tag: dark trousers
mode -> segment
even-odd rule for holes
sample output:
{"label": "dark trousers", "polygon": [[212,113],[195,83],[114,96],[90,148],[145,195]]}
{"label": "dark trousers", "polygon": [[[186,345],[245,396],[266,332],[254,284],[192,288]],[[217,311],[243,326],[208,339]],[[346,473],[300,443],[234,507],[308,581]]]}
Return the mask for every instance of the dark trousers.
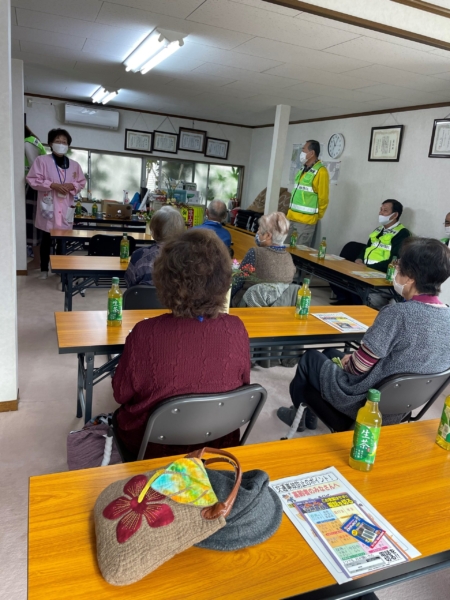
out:
{"label": "dark trousers", "polygon": [[330,287],[336,296],[336,300],[343,302],[349,305],[362,305],[362,301],[361,297],[344,289],[330,283]]}
{"label": "dark trousers", "polygon": [[[49,266],[49,261],[51,250],[52,243],[52,239],[50,233],[42,231],[42,238],[40,246],[40,266],[41,272],[48,272]],[[56,254],[60,254],[60,249],[57,243],[55,243],[55,250]]]}
{"label": "dark trousers", "polygon": [[290,393],[293,404],[297,409],[302,402],[307,405],[321,420],[332,427],[334,431],[345,431],[351,428],[353,420],[336,409],[328,402],[322,398],[320,390],[320,371],[324,362],[335,357],[342,358],[345,354],[337,350],[330,348],[322,352],[315,350],[307,350],[299,362],[297,368],[294,378],[290,384]]}

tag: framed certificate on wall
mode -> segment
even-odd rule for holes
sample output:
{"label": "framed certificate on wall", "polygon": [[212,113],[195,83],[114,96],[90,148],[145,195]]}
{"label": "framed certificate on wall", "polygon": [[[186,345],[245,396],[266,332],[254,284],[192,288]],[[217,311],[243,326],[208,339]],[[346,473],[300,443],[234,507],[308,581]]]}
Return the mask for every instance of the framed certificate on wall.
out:
{"label": "framed certificate on wall", "polygon": [[194,152],[204,154],[206,139],[207,132],[202,130],[198,130],[183,128],[179,127],[179,134],[178,149],[190,152]]}
{"label": "framed certificate on wall", "polygon": [[436,119],[434,122],[429,152],[428,156],[435,158],[450,158],[450,119]]}
{"label": "framed certificate on wall", "polygon": [[226,160],[228,156],[229,142],[228,140],[219,139],[215,138],[206,138],[206,145],[205,156],[210,157]]}
{"label": "framed certificate on wall", "polygon": [[153,131],[153,151],[168,153],[177,154],[178,138],[178,134],[160,131]]}
{"label": "framed certificate on wall", "polygon": [[398,126],[378,127],[371,128],[371,135],[368,160],[370,161],[391,162],[399,162],[404,125],[396,125]]}
{"label": "framed certificate on wall", "polygon": [[124,149],[130,151],[138,152],[151,153],[152,149],[152,133],[138,130],[126,129],[125,132],[125,144]]}

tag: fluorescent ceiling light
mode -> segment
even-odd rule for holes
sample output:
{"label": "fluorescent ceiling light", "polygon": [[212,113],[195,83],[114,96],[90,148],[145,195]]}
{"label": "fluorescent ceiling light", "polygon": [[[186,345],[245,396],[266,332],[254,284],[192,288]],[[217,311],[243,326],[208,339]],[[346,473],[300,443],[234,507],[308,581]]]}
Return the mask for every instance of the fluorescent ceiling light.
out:
{"label": "fluorescent ceiling light", "polygon": [[100,103],[105,104],[114,98],[118,95],[118,91],[114,91],[110,92],[104,88],[100,86],[91,96],[93,103]]}
{"label": "fluorescent ceiling light", "polygon": [[172,37],[178,38],[173,41],[167,38],[156,29],[146,37],[124,61],[126,71],[140,72],[144,74],[153,68],[181,47],[184,43],[181,34],[176,34]]}
{"label": "fluorescent ceiling light", "polygon": [[183,41],[177,41],[172,42],[167,46],[161,50],[146,63],[142,66],[140,70],[143,75],[159,64],[164,60],[170,56],[175,52],[183,45]]}

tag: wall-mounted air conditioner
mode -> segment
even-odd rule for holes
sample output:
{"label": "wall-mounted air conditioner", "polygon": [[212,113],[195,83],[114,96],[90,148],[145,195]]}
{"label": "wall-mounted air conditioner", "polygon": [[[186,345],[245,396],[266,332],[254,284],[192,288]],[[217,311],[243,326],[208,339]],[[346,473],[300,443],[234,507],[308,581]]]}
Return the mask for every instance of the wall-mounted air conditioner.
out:
{"label": "wall-mounted air conditioner", "polygon": [[64,111],[64,115],[65,123],[101,128],[118,130],[119,125],[119,112],[114,110],[108,110],[95,107],[65,104]]}

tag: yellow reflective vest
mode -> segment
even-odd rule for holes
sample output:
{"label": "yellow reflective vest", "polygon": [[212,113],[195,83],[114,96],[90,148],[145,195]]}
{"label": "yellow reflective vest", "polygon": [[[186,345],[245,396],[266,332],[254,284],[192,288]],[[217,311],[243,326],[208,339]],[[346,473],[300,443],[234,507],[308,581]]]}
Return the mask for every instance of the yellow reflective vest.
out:
{"label": "yellow reflective vest", "polygon": [[325,166],[318,160],[306,173],[300,172],[297,174],[296,181],[296,185],[292,193],[289,210],[295,213],[298,213],[306,215],[314,215],[318,214],[319,210],[318,194],[314,190],[312,186],[314,178],[315,178],[320,168]]}
{"label": "yellow reflective vest", "polygon": [[[46,155],[47,153],[44,147],[40,141],[35,137],[34,136],[30,136],[24,139],[25,142],[35,145],[39,150],[39,155]],[[27,174],[30,168],[29,162],[27,157],[25,153],[25,173]]]}
{"label": "yellow reflective vest", "polygon": [[401,223],[384,231],[384,227],[381,225],[370,234],[370,240],[371,244],[366,249],[364,255],[364,263],[370,265],[388,260],[390,257],[392,246],[392,240],[394,236],[398,234],[401,230],[405,228]]}

